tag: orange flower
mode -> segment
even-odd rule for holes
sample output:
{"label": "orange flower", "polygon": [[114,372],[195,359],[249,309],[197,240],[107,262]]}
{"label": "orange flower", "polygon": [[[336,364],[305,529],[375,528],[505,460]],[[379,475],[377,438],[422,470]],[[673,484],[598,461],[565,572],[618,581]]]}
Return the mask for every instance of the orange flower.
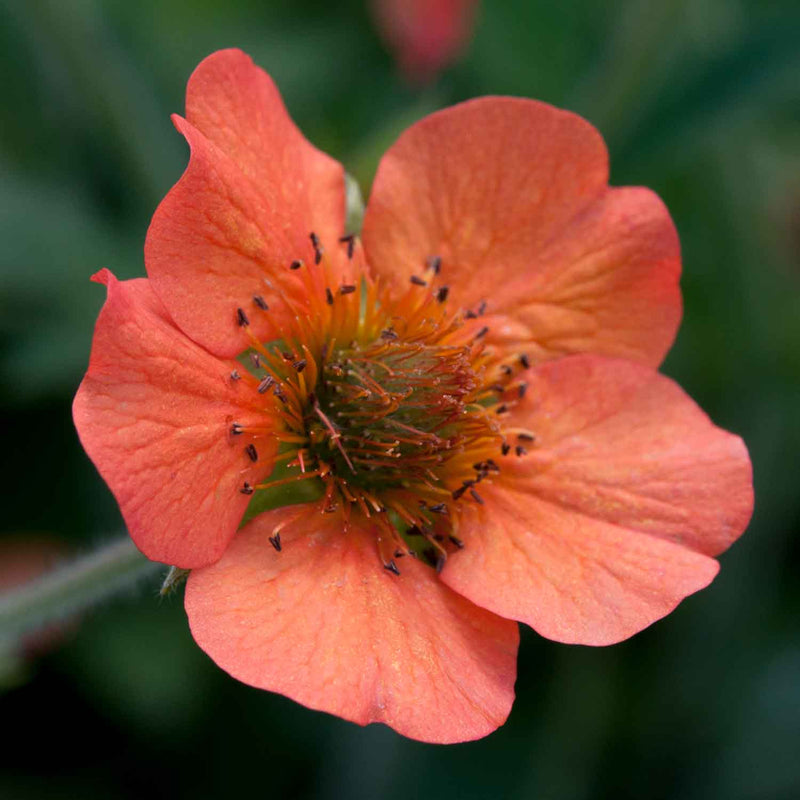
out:
{"label": "orange flower", "polygon": [[[751,468],[742,440],[715,427],[676,384],[654,371],[674,338],[680,315],[678,239],[663,204],[648,189],[607,187],[607,154],[598,132],[576,115],[530,100],[485,97],[436,113],[409,129],[387,153],[377,172],[360,240],[344,234],[343,168],[307,143],[289,118],[273,82],[240,51],[222,51],[203,61],[189,80],[186,119],[174,117],[192,150],[187,170],[156,211],[144,247],[148,279],[119,282],[105,269],[97,277],[109,294],[98,321],[89,369],[75,400],[74,416],[83,444],[114,492],[136,544],[149,558],[192,569],[184,601],[195,640],[220,666],[239,679],[362,724],[381,720],[406,736],[434,742],[463,741],[486,735],[506,720],[512,702],[519,620],[558,641],[599,645],[623,640],[670,612],[684,597],[708,585],[719,568],[715,558],[744,530],[752,509]],[[240,528],[247,506],[284,483],[318,488],[317,500],[258,513]]]}
{"label": "orange flower", "polygon": [[416,83],[422,83],[432,80],[438,72],[456,58],[471,36],[478,5],[477,0],[370,0],[370,9],[379,32],[396,59],[400,70],[409,81]]}

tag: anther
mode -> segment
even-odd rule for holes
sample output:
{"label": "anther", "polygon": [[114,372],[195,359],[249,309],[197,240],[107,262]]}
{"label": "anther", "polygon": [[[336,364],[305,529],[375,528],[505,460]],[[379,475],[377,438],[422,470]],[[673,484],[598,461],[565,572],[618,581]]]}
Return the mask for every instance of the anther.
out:
{"label": "anther", "polygon": [[460,539],[453,535],[449,535],[449,541],[459,549],[464,549],[464,542]]}
{"label": "anther", "polygon": [[309,235],[314,250],[315,256],[315,263],[317,266],[321,262],[323,253],[323,249],[321,246],[319,238],[313,231]]}
{"label": "anther", "polygon": [[454,500],[459,500],[467,490],[469,487],[463,484],[462,486],[453,491],[452,491],[451,495]]}
{"label": "anther", "polygon": [[247,495],[253,495],[254,491],[253,487],[249,483],[245,481],[240,489],[240,493]]}
{"label": "anther", "polygon": [[518,433],[517,436],[518,440],[531,442],[535,440],[535,436],[531,434],[527,433]]}
{"label": "anther", "polygon": [[524,398],[527,390],[527,386],[528,386],[527,382],[521,382],[518,387],[518,395],[520,399]]}
{"label": "anther", "polygon": [[326,292],[326,301],[328,305],[333,305],[334,301],[334,297],[332,292],[330,288],[326,286],[325,294]]}
{"label": "anther", "polygon": [[525,447],[521,445],[517,445],[515,448],[515,452],[518,457],[520,457],[524,455],[528,452],[526,448]]}
{"label": "anther", "polygon": [[398,576],[400,575],[400,571],[397,566],[394,560],[392,559],[387,563],[383,563],[384,569],[385,569],[393,574]]}
{"label": "anther", "polygon": [[445,285],[439,288],[436,293],[436,298],[438,302],[443,303],[445,302],[448,296],[449,292],[449,287]]}
{"label": "anther", "polygon": [[464,315],[465,319],[476,319],[478,315],[473,311],[469,308],[465,313]]}
{"label": "anther", "polygon": [[249,320],[244,310],[239,306],[237,309],[237,321],[240,327],[249,326]]}
{"label": "anther", "polygon": [[470,489],[469,492],[471,496],[475,501],[481,505],[484,505],[484,502],[480,495],[473,489]]}
{"label": "anther", "polygon": [[437,574],[441,573],[446,562],[446,554],[443,553],[438,555],[436,559],[435,566],[435,570]]}
{"label": "anther", "polygon": [[275,382],[274,378],[268,375],[261,380],[257,388],[258,393],[262,394],[266,393],[269,389]]}
{"label": "anther", "polygon": [[342,285],[339,289],[340,295],[345,295],[353,293],[357,290],[355,285]]}
{"label": "anther", "polygon": [[510,410],[506,404],[500,404],[495,410],[496,415],[501,415],[506,413]]}
{"label": "anther", "polygon": [[353,258],[355,242],[355,238],[354,234],[349,234],[339,238],[339,243],[346,243],[347,247],[347,255],[349,259]]}
{"label": "anther", "polygon": [[276,551],[281,552],[282,548],[280,533],[279,532],[272,536],[268,537],[269,542],[273,546]]}
{"label": "anther", "polygon": [[255,352],[251,352],[250,355],[251,361],[254,367],[258,370],[261,366],[261,362],[259,354]]}
{"label": "anther", "polygon": [[415,285],[425,287],[427,286],[427,282],[423,279],[413,274],[410,279],[411,283]]}
{"label": "anther", "polygon": [[429,511],[433,513],[447,515],[448,511],[447,505],[444,503],[440,503],[429,507]]}
{"label": "anther", "polygon": [[279,399],[282,403],[287,404],[288,402],[288,398],[280,386],[281,385],[276,385],[276,386],[273,392],[274,396]]}
{"label": "anther", "polygon": [[511,445],[507,442],[503,442],[501,448],[502,455],[508,455],[511,449]]}
{"label": "anther", "polygon": [[292,367],[299,373],[303,371],[307,365],[306,359],[301,359],[292,363]]}
{"label": "anther", "polygon": [[486,311],[487,307],[487,302],[486,300],[482,300],[479,305],[477,311],[478,316],[482,316]]}
{"label": "anther", "polygon": [[238,423],[232,423],[230,431],[232,435],[239,435],[243,433],[244,428]]}
{"label": "anther", "polygon": [[269,306],[261,295],[253,295],[253,301],[257,307],[264,311],[269,311]]}
{"label": "anther", "polygon": [[441,266],[442,260],[440,256],[431,256],[426,259],[426,267],[431,270],[432,270],[434,274],[438,275],[441,270]]}
{"label": "anther", "polygon": [[258,458],[258,454],[255,447],[252,443],[245,446],[245,452],[251,461],[257,462]]}
{"label": "anther", "polygon": [[230,375],[230,379],[234,381],[237,381],[241,379],[241,374],[235,369],[231,371]]}
{"label": "anther", "polygon": [[506,364],[502,364],[500,368],[501,372],[505,375],[509,376],[513,373],[513,369],[510,365]]}
{"label": "anther", "polygon": [[521,365],[527,370],[531,365],[529,357],[527,354],[524,353],[519,355],[519,360]]}
{"label": "anther", "polygon": [[480,339],[484,337],[489,332],[489,328],[488,326],[484,326],[475,334],[474,338],[476,339]]}
{"label": "anther", "polygon": [[398,339],[398,335],[395,331],[390,328],[381,331],[380,337],[384,340],[394,340]]}
{"label": "anther", "polygon": [[304,264],[303,260],[298,259],[291,261],[290,266],[289,265],[290,270],[297,270],[301,268]]}

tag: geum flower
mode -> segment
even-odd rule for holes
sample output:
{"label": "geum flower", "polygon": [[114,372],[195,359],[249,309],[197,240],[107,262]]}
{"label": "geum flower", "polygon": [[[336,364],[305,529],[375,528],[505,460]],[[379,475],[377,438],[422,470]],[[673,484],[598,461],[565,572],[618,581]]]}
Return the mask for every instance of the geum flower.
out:
{"label": "geum flower", "polygon": [[[217,52],[201,63],[188,82],[186,118],[173,118],[191,147],[190,166],[156,211],[144,246],[148,278],[119,282],[105,269],[95,276],[109,291],[96,328],[89,369],[75,399],[74,416],[83,444],[114,493],[135,542],[149,558],[191,569],[184,600],[193,636],[214,661],[237,679],[362,724],[378,720],[417,740],[452,742],[482,737],[503,723],[512,705],[519,620],[557,641],[601,645],[623,640],[670,612],[686,596],[706,586],[719,570],[715,558],[743,531],[752,510],[751,468],[742,440],[716,427],[678,386],[655,370],[673,340],[681,313],[678,239],[660,199],[644,188],[608,188],[606,151],[600,135],[580,117],[531,100],[485,97],[433,114],[406,131],[379,164],[360,239],[346,234],[342,167],[309,144],[290,120],[272,81],[240,51]],[[317,500],[243,516],[272,486],[318,485]]]}

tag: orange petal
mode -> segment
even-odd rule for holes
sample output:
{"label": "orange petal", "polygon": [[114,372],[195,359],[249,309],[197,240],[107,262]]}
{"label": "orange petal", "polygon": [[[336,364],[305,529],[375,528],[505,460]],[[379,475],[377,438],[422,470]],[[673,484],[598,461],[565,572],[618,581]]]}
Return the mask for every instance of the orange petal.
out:
{"label": "orange petal", "polygon": [[[496,485],[480,487],[485,506],[465,505],[459,534],[467,546],[449,559],[441,578],[474,602],[501,615],[527,622],[544,636],[567,642],[606,644],[626,638],[670,612],[686,596],[709,584],[719,567],[711,557],[728,547],[747,526],[753,506],[751,465],[742,440],[718,428],[671,380],[632,362],[589,356],[573,356],[550,362],[527,374],[528,386],[524,400],[508,418],[508,429],[523,429],[536,435],[536,443],[520,442],[530,452],[519,458],[512,453],[500,461],[501,472]],[[509,444],[520,441],[509,434]]]}
{"label": "orange petal", "polygon": [[[293,260],[302,260],[312,269],[315,255],[308,234],[317,233],[331,263],[331,278],[338,283],[350,267],[337,239],[343,233],[345,205],[342,166],[310,145],[290,119],[273,81],[240,50],[224,50],[207,57],[192,74],[187,89],[187,120],[174,116],[176,126],[190,144],[191,156],[186,172],[158,207],[149,229],[145,249],[146,266],[154,288],[180,329],[217,355],[234,356],[250,346],[237,317],[237,308],[243,308],[260,340],[276,339],[292,313],[280,295],[285,292],[303,311],[306,289],[299,274],[288,269]],[[265,313],[253,305],[253,297],[261,296],[271,308]]]}
{"label": "orange petal", "polygon": [[[433,570],[410,558],[399,560],[399,577],[381,568],[375,534],[366,520],[353,520],[345,533],[339,514],[326,515],[316,506],[286,507],[260,515],[238,533],[220,562],[191,574],[186,591],[186,608],[194,638],[216,663],[238,679],[256,687],[279,692],[311,708],[326,711],[362,725],[381,721],[406,736],[434,743],[473,740],[489,733],[505,722],[512,703],[518,641],[518,626],[471,604],[438,582]],[[282,552],[276,552],[267,539],[281,523]]]}
{"label": "orange petal", "polygon": [[442,257],[441,281],[449,286],[453,303],[472,308],[486,300],[490,342],[541,357],[588,351],[631,358],[657,366],[673,341],[682,311],[679,288],[680,259],[677,235],[666,208],[652,192],[639,188],[609,189],[607,152],[598,131],[578,116],[532,100],[483,97],[434,114],[408,129],[385,155],[379,167],[365,217],[363,237],[370,265],[377,274],[403,285],[422,270],[428,256]]}
{"label": "orange petal", "polygon": [[[145,279],[120,282],[106,269],[94,278],[107,286],[108,295],[96,326],[89,368],[74,400],[73,415],[82,444],[115,495],[131,535],[138,547],[151,559],[191,569],[217,560],[237,528],[250,499],[239,491],[245,480],[253,484],[270,472],[275,447],[271,439],[229,434],[232,422],[265,428],[273,424],[259,405],[257,392],[243,381],[231,381],[230,374],[235,362],[224,362],[202,350],[177,329]],[[254,464],[243,449],[253,442],[258,462]]]}

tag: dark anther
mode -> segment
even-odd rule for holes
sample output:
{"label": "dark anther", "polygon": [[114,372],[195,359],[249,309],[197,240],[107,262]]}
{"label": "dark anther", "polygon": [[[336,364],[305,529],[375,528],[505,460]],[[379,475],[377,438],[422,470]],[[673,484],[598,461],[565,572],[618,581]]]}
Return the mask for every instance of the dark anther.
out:
{"label": "dark anther", "polygon": [[240,493],[247,495],[253,495],[254,491],[253,487],[249,483],[245,481],[240,489]]}
{"label": "dark anther", "polygon": [[294,260],[290,263],[290,269],[292,270],[296,270],[300,269],[303,265],[305,263],[301,260],[298,259]]}
{"label": "dark anther", "polygon": [[521,382],[518,387],[518,395],[520,399],[524,398],[527,390],[527,386],[528,386],[527,382]]}
{"label": "dark anther", "polygon": [[261,295],[254,295],[253,301],[257,307],[264,311],[269,311],[269,306]]}
{"label": "dark anther", "polygon": [[527,449],[523,446],[518,444],[515,448],[515,452],[518,457],[520,457],[526,454],[527,454]]}
{"label": "dark anther", "polygon": [[349,234],[345,236],[339,238],[339,242],[347,244],[347,254],[349,259],[353,258],[355,242],[355,234]]}
{"label": "dark anther", "polygon": [[441,269],[442,260],[440,256],[431,256],[426,259],[426,267],[431,270],[438,275]]}
{"label": "dark anther", "polygon": [[333,305],[334,301],[334,296],[330,288],[326,287],[325,294],[326,292],[326,301],[328,305]]}
{"label": "dark anther", "polygon": [[535,436],[531,434],[525,433],[518,433],[517,436],[518,440],[531,442],[535,440]]}
{"label": "dark anther", "polygon": [[480,495],[473,489],[470,489],[469,492],[472,498],[478,503],[482,505],[484,504],[484,502]]}
{"label": "dark anther", "polygon": [[506,442],[504,442],[501,447],[501,451],[504,456],[508,454],[509,453],[511,449],[511,445]]}
{"label": "dark anther", "polygon": [[251,352],[250,355],[251,361],[254,367],[258,370],[261,366],[261,363],[259,354],[255,352]]}
{"label": "dark anther", "polygon": [[476,319],[478,315],[473,311],[469,309],[464,313],[465,319]]}
{"label": "dark anther", "polygon": [[520,364],[526,369],[530,368],[531,363],[528,355],[523,353],[519,357]]}
{"label": "dark anther", "polygon": [[434,533],[433,536],[434,540],[438,542],[442,542],[444,541],[444,537],[442,534],[438,533]]}
{"label": "dark anther", "polygon": [[319,238],[313,231],[309,235],[315,254],[315,264],[317,265],[321,262],[323,251],[320,242]]}
{"label": "dark anther", "polygon": [[261,380],[257,388],[258,393],[262,394],[266,393],[269,389],[275,382],[274,378],[270,376],[267,376]]}
{"label": "dark anther", "polygon": [[241,376],[237,369],[235,369],[231,371],[230,376],[231,380],[235,381],[240,380]]}
{"label": "dark anther", "polygon": [[490,391],[496,392],[501,394],[505,392],[506,387],[501,384],[497,383],[496,384],[492,384],[489,388]]}
{"label": "dark anther", "polygon": [[289,351],[285,350],[281,352],[282,359],[287,362],[292,363],[295,359],[295,354]]}
{"label": "dark anther", "polygon": [[301,359],[296,361],[292,363],[293,368],[299,373],[303,371],[306,367],[307,363],[306,359]]}
{"label": "dark anther", "polygon": [[282,403],[286,404],[288,403],[288,399],[286,395],[283,391],[280,385],[276,385],[276,387],[273,392],[273,393]]}
{"label": "dark anther", "polygon": [[258,459],[258,454],[255,447],[252,443],[245,446],[245,452],[252,462],[256,462]]}
{"label": "dark anther", "polygon": [[391,328],[382,330],[380,335],[381,339],[388,340],[394,340],[398,339],[398,334],[393,330]]}
{"label": "dark anther", "polygon": [[505,375],[510,376],[513,372],[513,368],[509,365],[505,364],[500,367],[501,372]]}
{"label": "dark anther", "polygon": [[448,514],[448,509],[446,503],[439,503],[429,507],[429,511],[433,513],[441,514],[446,515]]}
{"label": "dark anther", "polygon": [[464,549],[464,542],[460,539],[454,535],[450,535],[449,538],[450,542],[454,545],[459,549]]}
{"label": "dark anther", "polygon": [[394,560],[392,558],[388,563],[384,563],[384,568],[395,575],[399,576],[400,572]]}
{"label": "dark anther", "polygon": [[405,552],[399,549],[396,549],[394,553],[394,558],[401,558],[405,556]]}
{"label": "dark anther", "polygon": [[489,327],[488,326],[484,326],[475,334],[474,338],[477,339],[483,338],[489,331]]}
{"label": "dark anther", "polygon": [[249,320],[244,310],[240,306],[237,310],[237,321],[240,326],[249,326]]}
{"label": "dark anther", "polygon": [[273,546],[275,550],[279,552],[282,550],[282,546],[281,541],[280,534],[278,531],[274,536],[268,537],[269,543]]}
{"label": "dark anther", "polygon": [[463,485],[451,493],[454,500],[459,500],[466,491],[468,487]]}
{"label": "dark anther", "polygon": [[495,410],[496,415],[501,415],[507,413],[509,409],[507,405],[505,404],[500,404]]}
{"label": "dark anther", "polygon": [[449,292],[449,287],[445,285],[439,288],[436,293],[436,297],[437,301],[441,303],[445,302],[448,296]]}
{"label": "dark anther", "polygon": [[238,423],[232,423],[230,431],[232,435],[239,435],[243,433],[244,428]]}
{"label": "dark anther", "polygon": [[487,308],[487,304],[486,300],[482,300],[479,305],[477,311],[477,315],[481,316],[485,313]]}
{"label": "dark anther", "polygon": [[353,293],[357,290],[355,285],[342,285],[339,289],[340,295],[345,295]]}
{"label": "dark anther", "polygon": [[413,274],[410,279],[411,283],[415,285],[424,287],[427,286],[427,282],[423,279]]}
{"label": "dark anther", "polygon": [[437,574],[441,573],[445,564],[446,560],[446,554],[439,554],[436,560],[435,565],[435,569]]}
{"label": "dark anther", "polygon": [[422,535],[422,531],[420,529],[417,525],[411,525],[406,531],[406,535],[415,536]]}

